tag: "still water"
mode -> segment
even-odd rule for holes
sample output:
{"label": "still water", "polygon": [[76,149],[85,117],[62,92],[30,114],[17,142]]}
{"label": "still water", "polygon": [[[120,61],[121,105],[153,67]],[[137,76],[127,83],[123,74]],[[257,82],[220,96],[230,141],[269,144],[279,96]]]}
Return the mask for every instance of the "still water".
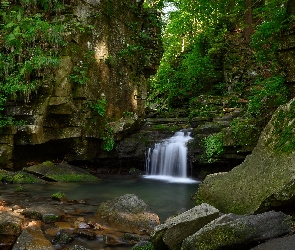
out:
{"label": "still water", "polygon": [[[159,176],[154,177],[160,179],[154,179],[153,176],[145,176],[141,178],[136,178],[124,177],[113,177],[93,182],[59,183],[33,184],[23,184],[25,190],[37,197],[51,197],[52,194],[60,191],[66,194],[69,199],[76,200],[84,199],[89,204],[97,206],[102,202],[122,195],[131,193],[136,195],[146,203],[147,203],[153,212],[159,215],[161,223],[170,216],[182,211],[192,208],[194,205],[190,198],[198,189],[199,182],[195,180],[187,178],[167,178],[167,176],[163,179]],[[78,238],[73,242],[66,246],[68,247],[77,244],[92,250],[130,250],[133,248],[129,245],[112,246],[107,246],[104,244],[103,237],[98,237],[96,240],[88,241]],[[55,245],[54,250],[61,250],[65,249],[65,246]]]}
{"label": "still water", "polygon": [[178,212],[192,208],[194,205],[190,197],[196,192],[199,184],[199,181],[192,181],[181,183],[169,180],[157,180],[149,178],[132,178],[112,177],[100,181],[92,182],[62,183],[51,183],[39,185],[36,189],[36,184],[31,185],[27,184],[24,186],[26,190],[33,193],[38,196],[50,197],[52,194],[60,191],[65,193],[69,199],[77,200],[84,199],[89,203],[94,205],[113,198],[126,194],[135,194],[146,203],[148,204],[152,211],[159,215],[161,222],[170,216]]}

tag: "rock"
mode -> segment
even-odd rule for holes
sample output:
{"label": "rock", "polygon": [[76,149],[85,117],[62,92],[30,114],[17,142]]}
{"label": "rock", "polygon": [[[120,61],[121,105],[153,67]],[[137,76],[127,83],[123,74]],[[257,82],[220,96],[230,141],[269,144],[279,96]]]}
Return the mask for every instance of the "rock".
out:
{"label": "rock", "polygon": [[281,236],[291,232],[291,217],[281,212],[270,211],[262,214],[254,215],[248,215],[240,216],[232,214],[228,214],[221,216],[204,227],[194,234],[186,238],[183,242],[181,249],[185,250],[196,249],[208,250],[223,249],[240,249],[245,245],[250,246],[261,241]]}
{"label": "rock", "polygon": [[23,184],[24,183],[44,183],[44,180],[42,180],[31,174],[23,171],[18,171],[13,175],[12,182],[15,183]]}
{"label": "rock", "polygon": [[20,250],[24,249],[29,250],[54,250],[54,248],[50,242],[50,241],[46,239],[40,227],[29,227],[24,229],[23,229],[22,233],[21,233],[13,247],[12,250]]}
{"label": "rock", "polygon": [[227,173],[208,175],[204,181],[199,186],[195,199],[198,204],[206,202],[216,207],[222,212],[227,213],[248,214],[267,211],[279,207],[285,211],[292,210],[292,206],[295,195],[295,178],[294,174],[295,168],[295,149],[294,145],[295,139],[294,133],[295,125],[294,120],[295,98],[287,104],[279,107],[262,133],[256,147],[253,151],[251,155],[247,156],[244,162]]}
{"label": "rock", "polygon": [[25,216],[29,218],[41,220],[45,223],[50,223],[58,221],[60,221],[65,217],[65,213],[61,210],[53,206],[47,205],[41,205],[39,206],[32,206],[29,208],[26,209],[21,213]]}
{"label": "rock", "polygon": [[24,222],[24,218],[15,214],[11,212],[6,211],[0,213],[0,235],[8,235],[17,236],[20,234],[23,222]]}
{"label": "rock", "polygon": [[91,250],[91,249],[83,247],[84,246],[75,245],[70,247],[69,247],[64,250]]}
{"label": "rock", "polygon": [[96,215],[96,217],[99,223],[105,223],[110,226],[114,227],[123,232],[138,233],[140,234],[149,233],[153,230],[154,227],[160,224],[158,215],[157,215],[151,211],[146,203],[133,194],[127,194],[111,200],[101,203],[98,208]]}
{"label": "rock", "polygon": [[147,241],[142,241],[140,242],[135,245],[134,246],[132,249],[133,250],[154,250],[154,248],[151,242]]}
{"label": "rock", "polygon": [[52,241],[55,244],[66,244],[72,242],[74,239],[74,237],[66,233],[60,232],[58,232],[55,236]]}
{"label": "rock", "polygon": [[121,245],[123,243],[120,238],[114,235],[112,236],[108,235],[104,235],[103,240],[104,240],[104,244],[108,246],[112,246]]}
{"label": "rock", "polygon": [[76,230],[74,231],[74,235],[77,237],[86,238],[84,239],[92,240],[96,239],[96,235],[95,232],[94,232],[90,230],[83,230],[79,229],[81,230]]}
{"label": "rock", "polygon": [[131,244],[134,244],[140,242],[144,242],[149,241],[150,238],[146,236],[143,236],[135,234],[126,233],[123,235],[123,239],[126,243],[127,242]]}
{"label": "rock", "polygon": [[180,249],[183,240],[187,237],[191,235],[213,220],[219,217],[219,211],[215,208],[209,205],[204,203],[180,214],[174,217],[167,219],[165,223],[155,227],[153,232],[151,234],[151,241],[154,245],[156,249],[164,249],[168,248],[174,250]]}
{"label": "rock", "polygon": [[68,164],[62,163],[56,165],[49,161],[47,161],[40,164],[31,166],[26,168],[24,168],[24,171],[42,176],[42,178],[49,179],[55,181],[65,182],[82,181],[90,181],[97,180],[97,178],[85,170]]}
{"label": "rock", "polygon": [[290,235],[292,236],[287,236],[270,240],[265,243],[263,243],[251,249],[252,250],[276,250],[280,249],[287,250],[294,250],[295,248],[295,235]]}

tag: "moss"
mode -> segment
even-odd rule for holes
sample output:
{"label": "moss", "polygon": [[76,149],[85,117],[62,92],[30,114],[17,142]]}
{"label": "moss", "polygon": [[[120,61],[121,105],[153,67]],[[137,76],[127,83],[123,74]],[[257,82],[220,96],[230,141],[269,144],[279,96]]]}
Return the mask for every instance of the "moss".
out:
{"label": "moss", "polygon": [[54,180],[62,182],[72,182],[93,181],[98,180],[98,178],[94,176],[85,174],[62,174],[56,173],[58,174],[50,174],[46,176]]}
{"label": "moss", "polygon": [[59,192],[52,194],[51,198],[54,200],[59,200],[59,201],[67,199],[67,198],[66,194],[60,191]]}
{"label": "moss", "polygon": [[15,188],[16,193],[17,192],[22,192],[26,191],[24,187],[21,185]]}
{"label": "moss", "polygon": [[285,107],[280,109],[274,117],[272,123],[274,131],[272,132],[274,136],[267,138],[266,145],[271,148],[273,148],[275,153],[277,154],[284,153],[290,153],[294,151],[295,149],[295,132],[294,134],[295,126],[295,121],[294,123],[295,115],[295,101],[294,101],[289,104],[291,105],[286,105]]}
{"label": "moss", "polygon": [[237,243],[241,242],[244,238],[243,233],[242,234],[243,229],[236,228],[231,226],[225,227],[223,225],[219,226],[218,226],[211,231],[211,230],[205,233],[201,234],[198,238],[200,239],[196,241],[196,248],[202,250],[206,250],[219,249],[219,248],[237,244]]}
{"label": "moss", "polygon": [[146,244],[140,245],[136,245],[131,249],[134,250],[153,250],[155,249],[152,243],[148,243]]}
{"label": "moss", "polygon": [[234,119],[230,126],[231,131],[233,140],[234,140],[234,145],[237,146],[254,145],[257,143],[260,133],[261,132],[256,123],[254,119],[241,119],[237,118],[235,119]]}
{"label": "moss", "polygon": [[24,172],[20,171],[13,175],[12,180],[13,183],[43,183],[43,181],[31,174]]}
{"label": "moss", "polygon": [[58,215],[52,214],[45,214],[47,215],[43,215],[43,221],[46,223],[53,223],[57,221],[58,221],[59,217]]}

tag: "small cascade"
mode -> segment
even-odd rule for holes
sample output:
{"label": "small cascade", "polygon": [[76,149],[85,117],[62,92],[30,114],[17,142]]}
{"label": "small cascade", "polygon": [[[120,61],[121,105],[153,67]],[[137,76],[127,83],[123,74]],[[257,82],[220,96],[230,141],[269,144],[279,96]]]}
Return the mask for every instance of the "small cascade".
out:
{"label": "small cascade", "polygon": [[188,179],[187,176],[187,147],[186,145],[189,140],[194,139],[190,136],[190,132],[187,130],[183,130],[177,132],[170,138],[163,141],[159,143],[156,143],[153,149],[149,148],[147,153],[146,162],[146,171],[147,175],[144,177],[148,178],[165,179],[163,180],[179,179],[184,180]]}

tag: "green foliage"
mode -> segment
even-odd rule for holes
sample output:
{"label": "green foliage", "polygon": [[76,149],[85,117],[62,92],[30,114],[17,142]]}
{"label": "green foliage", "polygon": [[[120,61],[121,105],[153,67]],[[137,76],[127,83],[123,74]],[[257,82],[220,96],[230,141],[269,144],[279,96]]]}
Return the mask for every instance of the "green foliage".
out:
{"label": "green foliage", "polygon": [[12,178],[12,182],[15,183],[42,183],[43,181],[35,176],[31,174],[24,172],[20,171],[20,172],[15,173]]}
{"label": "green foliage", "polygon": [[207,137],[206,136],[203,140],[203,144],[205,149],[205,157],[209,163],[211,163],[215,161],[214,157],[218,156],[222,154],[224,150],[223,141],[223,135],[221,132],[219,133],[212,134]]}
{"label": "green foliage", "polygon": [[89,174],[65,174],[59,173],[57,174],[52,174],[48,175],[48,177],[61,182],[76,182],[89,181],[93,181],[98,179],[96,177]]}
{"label": "green foliage", "polygon": [[22,192],[26,191],[24,187],[21,185],[19,187],[18,185],[15,189],[16,192]]}
{"label": "green foliage", "polygon": [[232,122],[230,127],[233,137],[235,146],[248,146],[246,145],[252,146],[256,145],[257,142],[260,134],[260,130],[255,122],[255,119],[251,118],[235,118]]}
{"label": "green foliage", "polygon": [[53,193],[51,197],[53,200],[59,200],[59,201],[67,199],[67,198],[66,194],[60,191],[59,192]]}
{"label": "green foliage", "polygon": [[150,241],[149,243],[142,245],[136,245],[131,249],[134,250],[153,250],[155,249],[152,243]]}
{"label": "green foliage", "polygon": [[266,1],[265,5],[263,5],[259,8],[255,9],[254,12],[255,17],[263,21],[256,28],[256,30],[252,37],[251,41],[251,45],[254,50],[254,53],[258,61],[264,63],[269,62],[273,67],[277,62],[277,60],[275,52],[277,51],[279,43],[279,37],[281,30],[285,28],[287,23],[286,20],[287,20],[286,9],[287,0],[272,0],[270,1]]}
{"label": "green foliage", "polygon": [[280,154],[283,153],[289,153],[294,152],[295,148],[295,141],[294,128],[295,130],[294,122],[290,122],[290,121],[294,121],[295,117],[295,102],[292,102],[291,104],[287,106],[287,108],[279,110],[277,114],[276,113],[275,118],[273,121],[273,126],[274,130],[270,132],[273,136],[267,138],[266,145],[267,145],[275,152]]}
{"label": "green foliage", "polygon": [[74,83],[81,84],[85,84],[89,82],[90,80],[87,75],[88,73],[88,65],[87,65],[81,61],[80,60],[79,65],[73,67],[72,74],[71,73],[70,78]]}
{"label": "green foliage", "polygon": [[[231,13],[231,8],[227,6],[228,2],[221,3],[202,1],[197,1],[193,2],[189,1],[174,1],[178,9],[170,14],[170,19],[167,23],[163,36],[164,54],[158,71],[155,77],[151,80],[152,93],[148,99],[152,102],[159,102],[163,104],[174,105],[179,105],[207,90],[213,84],[221,79],[221,75],[220,58],[226,48],[225,37],[227,30],[226,24],[224,20],[224,16]],[[211,14],[216,12],[216,16]]]}
{"label": "green foliage", "polygon": [[93,104],[90,105],[90,106],[95,112],[96,113],[100,115],[100,116],[104,116],[106,112],[106,105],[107,103],[105,98],[101,98],[103,99],[97,101],[97,103]]}
{"label": "green foliage", "polygon": [[286,103],[288,96],[288,92],[286,87],[284,84],[284,78],[281,76],[274,76],[266,79],[258,80],[255,83],[252,87],[251,93],[249,99],[248,111],[251,115],[256,116],[261,114],[263,107],[277,107],[282,104]]}
{"label": "green foliage", "polygon": [[[7,2],[2,2],[2,7],[0,10],[0,16],[1,24],[0,35],[1,39],[0,46],[0,111],[3,110],[3,107],[8,98],[17,99],[22,99],[26,101],[30,98],[31,93],[37,91],[40,86],[50,77],[49,71],[59,64],[58,55],[58,51],[59,47],[65,45],[63,37],[63,27],[60,23],[54,22],[49,23],[43,14],[37,12],[36,7],[37,3],[47,11],[56,11],[60,9],[58,1],[36,1],[23,0],[20,6],[16,7],[12,6]],[[14,123],[13,117],[8,117],[0,113],[0,127]]]}
{"label": "green foliage", "polygon": [[113,130],[111,126],[109,126],[105,128],[104,134],[102,138],[103,140],[103,149],[107,151],[112,151],[114,147],[115,143]]}

